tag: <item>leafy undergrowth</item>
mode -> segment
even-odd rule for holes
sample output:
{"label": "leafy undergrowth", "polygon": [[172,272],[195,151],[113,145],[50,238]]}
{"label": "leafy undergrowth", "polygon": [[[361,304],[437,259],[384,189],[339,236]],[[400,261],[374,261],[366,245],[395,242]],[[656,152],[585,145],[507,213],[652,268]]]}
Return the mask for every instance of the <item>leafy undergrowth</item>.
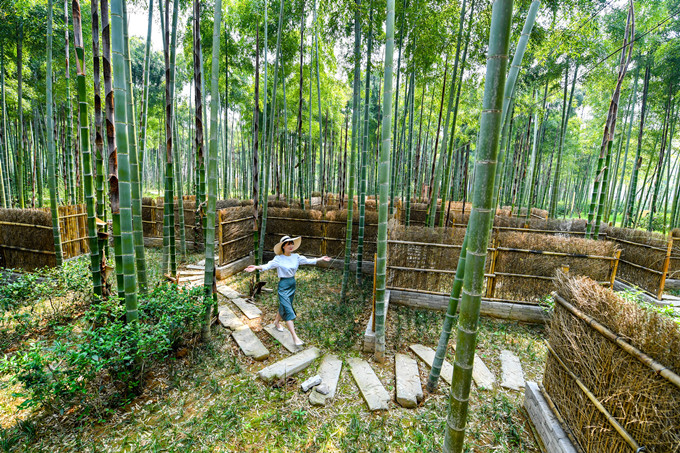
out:
{"label": "leafy undergrowth", "polygon": [[[427,394],[419,408],[406,410],[391,402],[389,412],[376,414],[368,412],[348,369],[344,368],[335,398],[326,408],[313,407],[298,387],[301,382],[317,372],[314,366],[283,382],[267,385],[256,379],[255,373],[265,365],[244,356],[222,327],[214,325],[210,342],[198,342],[180,350],[147,372],[142,394],[104,416],[87,416],[43,410],[17,412],[11,394],[18,388],[2,390],[0,449],[6,451],[197,451],[368,452],[401,451],[407,452],[440,451],[444,434],[449,386],[443,382],[435,393]],[[351,288],[347,304],[339,303],[341,275],[338,271],[307,267],[298,272],[295,307],[298,316],[295,325],[301,338],[308,344],[343,357],[355,356],[371,358],[361,350],[363,334],[370,311],[368,299],[371,282]],[[468,451],[538,452],[521,407],[523,395],[498,387],[492,391],[478,391],[473,384],[467,435]],[[520,357],[528,380],[540,380],[545,357],[543,328],[483,318],[480,324],[478,353],[500,381],[500,349],[510,349]],[[442,314],[391,305],[388,316],[386,341],[388,359],[385,364],[371,363],[387,390],[394,395],[394,352],[407,352],[408,344],[419,343],[436,348]],[[288,355],[262,328],[273,320],[277,305],[276,292],[264,292],[257,303],[264,313],[260,320],[246,320],[271,352],[268,364]],[[252,275],[241,273],[226,282],[245,294],[248,290]],[[275,273],[262,274],[271,287],[276,281]],[[421,376],[424,384],[429,369],[421,363]],[[220,297],[220,303],[230,303]]]}

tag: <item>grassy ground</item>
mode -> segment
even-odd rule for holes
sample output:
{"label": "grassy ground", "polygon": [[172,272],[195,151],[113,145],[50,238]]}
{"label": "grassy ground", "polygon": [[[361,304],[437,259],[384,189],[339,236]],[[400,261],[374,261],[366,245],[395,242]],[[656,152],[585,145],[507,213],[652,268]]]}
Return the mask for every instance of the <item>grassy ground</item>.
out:
{"label": "grassy ground", "polygon": [[[406,410],[391,402],[389,412],[375,414],[368,412],[347,368],[343,370],[335,399],[325,408],[316,408],[309,404],[308,395],[300,392],[299,383],[316,372],[314,366],[285,382],[267,386],[255,378],[255,373],[265,365],[242,355],[226,330],[215,324],[211,341],[179,348],[176,355],[147,373],[144,394],[99,419],[78,416],[76,412],[57,413],[16,411],[18,400],[12,397],[12,389],[0,389],[0,449],[7,451],[186,451],[381,452],[385,451],[408,452],[439,451],[443,440],[449,388],[444,382],[436,393],[427,394],[418,409]],[[349,303],[339,304],[341,274],[337,271],[307,267],[298,272],[296,302],[298,333],[307,343],[343,357],[353,356],[370,357],[360,351],[363,333],[370,311],[364,299],[371,283],[352,290]],[[468,451],[538,452],[521,407],[524,395],[498,388],[492,391],[478,391],[473,385],[467,435]],[[480,324],[478,353],[500,381],[500,349],[508,349],[520,356],[527,380],[541,380],[544,363],[543,328],[483,318]],[[406,352],[409,344],[416,343],[436,347],[442,319],[441,313],[391,306],[388,314],[386,346],[389,360],[383,365],[370,362],[389,392],[394,393],[393,358],[394,352]],[[267,364],[285,356],[283,348],[260,329],[273,320],[277,306],[276,293],[265,293],[258,302],[264,313],[263,319],[248,322],[272,354]],[[242,272],[227,282],[242,292],[247,291],[251,276]],[[429,369],[420,362],[421,376],[424,384]],[[262,276],[274,285],[276,278],[271,271]]]}

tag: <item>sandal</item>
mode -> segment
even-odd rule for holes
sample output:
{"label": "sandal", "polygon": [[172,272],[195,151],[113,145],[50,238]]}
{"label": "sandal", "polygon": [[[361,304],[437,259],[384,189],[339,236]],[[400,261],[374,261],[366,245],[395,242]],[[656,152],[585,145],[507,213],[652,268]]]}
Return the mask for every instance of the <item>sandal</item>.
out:
{"label": "sandal", "polygon": [[280,325],[275,325],[275,329],[280,332],[283,332],[284,330],[284,328]]}
{"label": "sandal", "polygon": [[294,345],[300,347],[304,345],[305,344],[304,341],[300,340],[301,341],[293,343],[296,344]]}

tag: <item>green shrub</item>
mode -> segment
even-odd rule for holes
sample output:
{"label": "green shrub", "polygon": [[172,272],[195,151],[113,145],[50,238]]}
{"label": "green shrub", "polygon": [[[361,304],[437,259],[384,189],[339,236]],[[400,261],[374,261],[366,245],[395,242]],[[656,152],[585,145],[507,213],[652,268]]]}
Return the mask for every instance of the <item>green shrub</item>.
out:
{"label": "green shrub", "polygon": [[19,395],[25,398],[21,407],[45,406],[62,411],[77,404],[84,408],[98,410],[107,405],[119,403],[134,389],[140,385],[140,372],[148,369],[151,364],[168,356],[172,349],[184,339],[199,333],[204,311],[213,301],[204,297],[202,287],[187,290],[171,285],[159,287],[139,300],[140,320],[137,325],[125,323],[125,308],[121,301],[115,299],[94,302],[82,319],[82,325],[72,325],[56,328],[54,339],[36,341],[0,362],[0,373],[11,375],[8,384],[21,383],[24,391]]}

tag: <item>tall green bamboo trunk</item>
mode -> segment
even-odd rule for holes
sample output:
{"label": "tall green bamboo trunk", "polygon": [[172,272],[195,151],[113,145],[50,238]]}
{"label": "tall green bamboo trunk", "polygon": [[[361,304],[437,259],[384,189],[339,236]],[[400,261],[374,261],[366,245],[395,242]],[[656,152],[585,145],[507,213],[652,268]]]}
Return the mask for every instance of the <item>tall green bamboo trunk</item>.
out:
{"label": "tall green bamboo trunk", "polygon": [[[269,139],[264,141],[264,145],[267,149],[266,151],[264,169],[265,167],[265,174],[263,182],[263,200],[261,226],[261,234],[259,240],[260,257],[264,249],[264,242],[266,233],[269,187],[271,156],[273,152],[274,142],[274,114],[276,103],[276,98],[278,83],[278,76],[281,53],[280,49],[281,43],[281,32],[283,24],[284,0],[280,0],[280,7],[277,34],[277,39],[273,85],[272,104],[272,108],[270,117],[269,134]],[[267,107],[265,103],[265,112]]]}
{"label": "tall green bamboo trunk", "polygon": [[99,257],[99,248],[96,224],[96,206],[91,148],[90,147],[90,135],[88,119],[88,108],[84,59],[84,49],[82,33],[82,24],[80,4],[79,0],[72,0],[72,13],[76,59],[77,91],[78,95],[80,119],[80,142],[83,155],[84,187],[87,215],[88,234],[90,251],[90,261],[94,293],[97,296],[102,297],[102,287]]}
{"label": "tall green bamboo trunk", "polygon": [[379,361],[384,361],[385,349],[385,297],[387,258],[387,231],[390,173],[390,155],[392,134],[391,127],[392,103],[393,56],[394,48],[394,30],[395,0],[387,0],[386,35],[384,70],[384,81],[382,109],[383,113],[382,124],[382,146],[380,152],[380,159],[378,176],[379,182],[378,226],[377,241],[376,274],[376,298],[374,318],[376,343],[375,348],[375,358]]}
{"label": "tall green bamboo trunk", "polygon": [[[184,216],[183,180],[182,179],[182,175],[181,142],[179,137],[177,119],[173,126],[174,138],[177,152],[174,161],[174,176],[176,187],[176,191],[178,202],[178,216],[180,240],[180,255],[184,261],[186,257],[186,236]],[[175,103],[175,111],[177,111],[177,106]]]}
{"label": "tall green bamboo trunk", "polygon": [[648,56],[643,83],[643,90],[640,117],[640,123],[638,136],[638,140],[634,162],[629,185],[627,202],[624,210],[623,227],[629,227],[634,219],[635,199],[637,188],[637,180],[642,161],[641,153],[645,119],[647,98],[651,71],[651,60]]}
{"label": "tall green bamboo trunk", "polygon": [[[258,218],[259,188],[259,167],[258,163],[259,129],[259,117],[260,113],[259,104],[259,55],[260,51],[259,47],[260,43],[259,38],[259,22],[256,29],[255,71],[254,102],[252,145],[252,185],[253,215],[254,219],[253,226],[253,234],[255,265],[260,264],[259,242],[259,222]],[[257,278],[259,281],[259,272],[257,272]]]}
{"label": "tall green bamboo trunk", "polygon": [[392,145],[391,165],[390,200],[390,205],[389,210],[390,214],[394,214],[395,204],[395,197],[394,192],[396,184],[395,179],[397,175],[396,171],[398,154],[397,149],[397,134],[398,132],[397,125],[399,106],[399,93],[400,81],[402,48],[404,32],[404,23],[406,12],[407,1],[403,0],[400,22],[397,69],[396,72],[396,91],[394,105],[395,110],[394,114],[393,137],[391,145]]}
{"label": "tall green bamboo trunk", "polygon": [[147,288],[146,264],[143,237],[143,233],[140,172],[138,161],[139,156],[137,148],[137,135],[134,106],[135,104],[133,90],[129,43],[128,30],[128,25],[126,1],[123,1],[123,8],[124,34],[124,48],[126,79],[126,106],[128,130],[129,154],[131,177],[132,210],[133,220],[133,234],[136,262],[137,278],[140,291],[145,294]]}
{"label": "tall green bamboo trunk", "polygon": [[[625,178],[628,159],[630,141],[635,114],[635,106],[637,102],[637,94],[640,66],[638,61],[635,72],[633,92],[629,105],[630,114],[626,136],[626,143],[620,181],[617,189],[614,194],[615,206],[614,204],[613,219],[614,225],[616,225],[617,217],[621,206],[620,199],[623,193],[623,183]],[[625,217],[625,209],[623,215],[622,217]]]}
{"label": "tall green bamboo trunk", "polygon": [[15,146],[15,150],[17,171],[15,176],[19,207],[25,209],[24,178],[24,148],[23,137],[24,133],[23,114],[23,51],[23,22],[21,20],[18,34],[16,38],[17,42],[16,50],[17,54],[17,110],[18,114],[17,131],[17,146]]}
{"label": "tall green bamboo trunk", "polygon": [[661,133],[661,142],[659,156],[656,173],[656,179],[653,188],[653,193],[650,207],[647,231],[653,231],[653,223],[654,215],[657,209],[657,201],[663,175],[664,164],[666,157],[666,152],[665,154],[667,140],[666,139],[667,133],[669,128],[670,120],[669,116],[673,109],[671,101],[672,97],[672,83],[669,83],[669,91],[665,108],[664,117]]}
{"label": "tall green bamboo trunk", "polygon": [[141,102],[140,117],[139,123],[140,127],[139,138],[139,154],[138,163],[140,167],[140,191],[143,197],[144,177],[144,163],[147,152],[147,128],[148,106],[150,62],[151,48],[150,50],[153,19],[153,0],[149,0],[147,35],[145,50],[144,70],[143,93]]}
{"label": "tall green bamboo trunk", "polygon": [[415,68],[412,64],[410,79],[411,91],[409,105],[409,127],[407,150],[407,164],[406,168],[407,172],[406,179],[406,193],[405,208],[406,214],[405,221],[405,225],[409,227],[410,221],[411,193],[412,181],[413,146],[414,99],[415,97]]}
{"label": "tall green bamboo trunk", "polygon": [[[566,134],[566,129],[568,125],[569,109],[567,102],[568,76],[569,70],[568,59],[565,66],[565,75],[563,95],[563,101],[562,116],[560,126],[559,145],[556,151],[555,168],[553,175],[553,179],[550,202],[548,211],[550,218],[554,218],[556,214],[556,210],[559,194],[558,189],[563,145]],[[576,73],[574,79],[574,85],[576,80]],[[577,65],[576,70],[579,69]]]}
{"label": "tall green bamboo trunk", "polygon": [[369,119],[370,91],[371,59],[373,39],[372,41],[373,13],[372,1],[369,5],[369,21],[368,42],[366,66],[366,80],[365,89],[363,137],[361,145],[360,165],[359,192],[358,206],[359,210],[359,221],[357,243],[357,252],[356,281],[360,284],[362,277],[362,269],[364,240],[365,218],[365,204],[367,185],[367,174]]}
{"label": "tall green bamboo trunk", "polygon": [[194,18],[193,31],[193,57],[195,108],[195,138],[196,166],[196,204],[195,227],[195,250],[200,251],[204,237],[204,224],[203,220],[206,214],[204,202],[205,196],[205,171],[204,148],[203,108],[202,79],[202,68],[200,51],[201,47],[200,24],[200,0],[194,0],[193,5],[193,14]]}
{"label": "tall green bamboo trunk", "polygon": [[116,132],[114,98],[114,89],[112,81],[111,30],[109,19],[109,0],[101,0],[102,40],[103,53],[102,57],[104,78],[106,115],[105,115],[107,147],[109,195],[110,205],[112,216],[112,232],[114,243],[114,253],[117,287],[117,293],[120,299],[125,299],[125,286],[123,268],[123,253],[121,237],[120,198],[120,191],[118,165],[118,153],[116,145]]}
{"label": "tall green bamboo trunk", "polygon": [[46,124],[47,146],[48,168],[48,181],[50,193],[50,208],[52,223],[53,242],[54,244],[56,262],[57,266],[61,266],[63,261],[63,256],[61,244],[58,215],[57,192],[57,184],[55,166],[55,157],[56,153],[54,139],[53,108],[52,77],[52,52],[53,30],[53,7],[52,0],[48,0],[47,37],[46,81]]}
{"label": "tall green bamboo trunk", "polygon": [[[204,288],[206,297],[212,297],[216,302],[216,287],[214,254],[215,256],[215,228],[217,185],[218,145],[219,86],[218,88],[220,42],[219,44],[222,9],[221,0],[216,0],[214,7],[214,21],[212,49],[211,106],[211,112],[210,141],[208,155],[207,214],[206,219]],[[211,317],[211,307],[206,307],[205,319],[208,335]],[[206,328],[203,333],[206,338]]]}
{"label": "tall green bamboo trunk", "polygon": [[[452,144],[455,137],[455,130],[456,124],[458,103],[456,102],[454,107],[454,95],[458,70],[460,55],[463,28],[465,20],[466,4],[466,0],[463,0],[460,12],[456,49],[456,56],[454,62],[454,67],[449,94],[447,113],[442,144],[442,157],[448,148],[449,130],[450,116],[453,112],[453,123],[450,135]],[[449,152],[443,171],[443,179],[435,182],[435,190],[433,194],[429,218],[433,227],[436,213],[437,201],[439,197],[440,187],[443,186],[441,212],[439,222],[439,227],[443,226],[447,211],[446,203],[448,192],[448,184],[452,162],[452,152]],[[461,77],[458,84],[462,83],[462,70]]]}
{"label": "tall green bamboo trunk", "polygon": [[[615,131],[621,87],[632,55],[633,48],[632,41],[634,34],[634,9],[632,0],[629,0],[629,7],[623,44],[620,59],[617,82],[611,100],[601,146],[599,160],[611,160],[611,149]],[[588,217],[588,222],[586,232],[586,237],[598,240],[600,224],[604,209],[604,199],[606,195],[606,191],[609,166],[608,168],[608,161],[601,174],[597,174],[593,186],[593,195]],[[593,215],[596,208],[595,202],[599,197],[599,202],[597,206],[596,215]],[[595,224],[593,227],[593,219]]]}
{"label": "tall green bamboo trunk", "polygon": [[456,354],[443,450],[447,452],[461,452],[464,445],[464,437],[468,408],[472,369],[475,350],[480,306],[484,280],[484,268],[493,217],[494,186],[502,118],[503,98],[512,13],[512,0],[498,0],[493,3],[484,95],[477,150],[478,156],[476,163],[473,205],[468,226],[468,241],[458,328]]}
{"label": "tall green bamboo trunk", "polygon": [[174,0],[172,26],[170,26],[169,9],[169,0],[165,1],[165,35],[164,44],[165,72],[166,83],[165,94],[165,112],[166,122],[165,126],[166,142],[165,178],[164,217],[164,237],[167,237],[167,244],[170,274],[174,276],[177,272],[175,234],[174,201],[173,161],[174,157],[173,130],[174,115],[173,111],[174,97],[175,57],[178,10],[178,0]]}
{"label": "tall green bamboo trunk", "polygon": [[[355,0],[354,35],[354,67],[352,117],[352,130],[350,162],[348,169],[348,184],[347,189],[348,197],[345,248],[345,254],[343,275],[341,293],[341,301],[345,302],[348,287],[350,268],[352,239],[353,217],[353,205],[356,168],[357,151],[359,138],[360,88],[360,54],[361,32],[361,0]],[[356,266],[360,266],[359,262]]]}
{"label": "tall green bamboo trunk", "polygon": [[133,234],[131,172],[128,145],[128,135],[129,131],[127,114],[126,97],[126,71],[124,33],[125,24],[123,14],[123,0],[111,0],[111,46],[113,62],[113,82],[115,95],[118,100],[115,104],[115,125],[116,141],[118,152],[118,160],[120,203],[120,226],[126,314],[127,323],[136,323],[139,317],[137,299],[137,275],[135,271],[135,255]]}
{"label": "tall green bamboo trunk", "polygon": [[[501,124],[501,131],[503,131],[508,127],[508,123],[512,124],[514,108],[513,106],[514,92],[517,78],[530,35],[534,25],[537,12],[540,5],[540,0],[534,0],[531,4],[518,43],[505,84]],[[493,211],[490,222],[493,222],[496,207],[498,203],[499,191],[502,182],[501,171],[505,158],[505,154],[503,151],[503,141],[501,141],[499,163],[495,168],[496,174],[494,179],[493,200]]]}
{"label": "tall green bamboo trunk", "polygon": [[532,147],[532,153],[529,170],[529,174],[530,176],[528,180],[529,188],[529,192],[527,200],[527,208],[525,218],[526,225],[528,225],[532,209],[536,183],[535,184],[539,166],[537,162],[538,151],[540,147],[539,142],[539,129],[542,129],[544,123],[547,118],[546,106],[547,98],[548,82],[546,81],[543,98],[542,106],[540,112],[536,115],[540,114],[544,115],[544,119],[539,126],[538,116],[534,124],[534,135]]}
{"label": "tall green bamboo trunk", "polygon": [[0,40],[0,94],[2,106],[2,145],[5,160],[5,167],[4,171],[0,176],[4,178],[5,194],[5,198],[7,201],[7,207],[12,207],[12,193],[9,174],[10,174],[10,163],[9,159],[10,153],[8,145],[8,136],[6,102],[5,95],[5,78],[4,55],[4,43]]}

